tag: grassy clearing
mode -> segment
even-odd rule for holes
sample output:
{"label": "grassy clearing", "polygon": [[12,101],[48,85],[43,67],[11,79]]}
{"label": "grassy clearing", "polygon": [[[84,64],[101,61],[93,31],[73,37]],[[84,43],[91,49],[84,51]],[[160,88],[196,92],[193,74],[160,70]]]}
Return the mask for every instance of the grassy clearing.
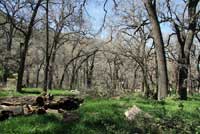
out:
{"label": "grassy clearing", "polygon": [[[168,98],[164,101],[159,102],[154,100],[146,99],[138,95],[131,95],[120,98],[86,98],[84,103],[77,112],[80,114],[80,120],[77,122],[67,124],[63,122],[61,116],[57,115],[50,114],[46,115],[35,115],[26,117],[22,116],[9,119],[0,123],[0,132],[3,134],[68,134],[122,134],[143,133],[164,133],[168,134],[173,133],[182,133],[186,134],[195,133],[197,134],[200,133],[200,96],[196,95],[197,96],[190,97],[188,101],[180,101],[173,98]],[[127,109],[133,105],[137,106],[146,112],[153,116],[153,119],[149,119],[139,116],[136,121],[128,122],[124,117],[124,113]],[[51,91],[51,92],[60,95],[66,94],[59,90]]]}
{"label": "grassy clearing", "polygon": [[[24,96],[36,96],[40,95],[43,91],[42,88],[24,88],[22,91],[22,93],[16,92],[16,91],[12,89],[0,90],[0,98],[5,97],[9,97]],[[69,91],[69,90],[53,89],[54,90],[49,90],[48,93],[53,94],[55,96],[66,96],[73,95],[75,94]]]}

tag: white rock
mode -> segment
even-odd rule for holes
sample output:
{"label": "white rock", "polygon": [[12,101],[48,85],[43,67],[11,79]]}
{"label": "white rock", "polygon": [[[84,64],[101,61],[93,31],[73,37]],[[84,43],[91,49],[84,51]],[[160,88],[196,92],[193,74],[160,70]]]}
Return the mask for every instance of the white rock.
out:
{"label": "white rock", "polygon": [[129,109],[124,113],[127,119],[130,120],[134,120],[136,116],[137,115],[143,111],[135,105]]}
{"label": "white rock", "polygon": [[76,88],[75,90],[70,90],[71,93],[79,95],[77,94],[80,94],[80,90],[79,92]]}

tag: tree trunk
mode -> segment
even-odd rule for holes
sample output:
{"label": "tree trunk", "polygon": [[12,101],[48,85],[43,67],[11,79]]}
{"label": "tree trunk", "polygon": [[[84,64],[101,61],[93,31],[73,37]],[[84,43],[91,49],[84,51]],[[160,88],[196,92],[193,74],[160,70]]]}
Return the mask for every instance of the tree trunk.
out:
{"label": "tree trunk", "polygon": [[52,56],[51,63],[49,71],[49,79],[48,88],[51,89],[52,89],[53,81],[54,67],[56,55],[56,51],[54,51]]}
{"label": "tree trunk", "polygon": [[158,66],[157,55],[155,51],[155,64],[156,66],[155,71],[155,75],[156,79],[155,86],[156,90],[155,99],[158,99],[158,95],[159,89],[158,85],[159,83],[159,79]]}
{"label": "tree trunk", "polygon": [[42,62],[39,66],[37,70],[36,77],[36,87],[37,89],[39,85],[39,81],[40,71],[41,70],[43,63],[44,65],[44,61],[42,61]]}
{"label": "tree trunk", "polygon": [[[7,84],[7,80],[9,75],[9,70],[7,65],[4,65],[4,71],[2,81],[4,86],[5,85]],[[7,64],[7,63],[6,62],[6,64]]]}
{"label": "tree trunk", "polygon": [[49,76],[48,85],[48,89],[52,90],[50,89],[52,89],[53,77],[53,67],[52,63],[49,67],[49,74],[48,78]]}
{"label": "tree trunk", "polygon": [[134,92],[136,87],[136,81],[137,83],[136,79],[137,81],[137,75],[138,77],[137,73],[139,68],[139,66],[137,66],[135,67],[133,73],[134,71],[134,77],[133,78],[131,87]]}
{"label": "tree trunk", "polygon": [[192,89],[193,91],[192,86],[192,78],[191,65],[189,65],[188,72],[187,86],[187,89],[188,93],[192,95]]}
{"label": "tree trunk", "polygon": [[188,68],[186,66],[182,65],[179,69],[179,73],[178,77],[179,75],[178,82],[178,93],[180,97],[181,100],[186,100],[187,98],[187,82],[188,72]]}
{"label": "tree trunk", "polygon": [[[24,45],[24,48],[23,50],[22,48],[22,52],[20,58],[19,68],[18,72],[17,87],[17,91],[20,92],[22,91],[23,79],[24,70],[26,58],[26,56],[28,49],[28,47],[29,43],[28,45],[30,38],[31,37],[27,37],[25,40],[25,42],[23,45]],[[24,44],[26,44],[25,46]]]}
{"label": "tree trunk", "polygon": [[8,39],[6,40],[8,40],[7,45],[7,53],[8,51],[6,58],[5,59],[4,71],[3,78],[3,84],[6,85],[7,84],[7,80],[9,76],[9,66],[8,68],[9,58],[7,56],[11,56],[11,50],[13,39],[14,28],[12,24],[10,24],[9,29]]}
{"label": "tree trunk", "polygon": [[197,64],[197,69],[198,75],[197,82],[198,80],[197,89],[200,90],[200,55],[199,53]]}
{"label": "tree trunk", "polygon": [[29,87],[30,85],[30,73],[29,69],[30,69],[27,65],[26,72],[26,87]]}
{"label": "tree trunk", "polygon": [[151,0],[143,0],[144,3],[146,8],[149,15],[149,18],[151,22],[152,26],[152,34],[155,44],[156,52],[157,56],[158,68],[158,87],[158,100],[164,99],[167,96],[168,92],[168,81],[167,68],[165,54],[164,48],[164,44],[162,35],[158,19],[156,11],[156,2],[155,0],[153,4]]}
{"label": "tree trunk", "polygon": [[65,65],[62,76],[61,77],[60,84],[59,82],[59,87],[61,90],[63,86],[63,82],[65,78],[65,74],[67,70],[68,66],[69,65]]}
{"label": "tree trunk", "polygon": [[147,70],[143,68],[145,68],[146,67],[142,68],[143,76],[143,83],[144,85],[143,86],[144,90],[143,88],[144,94],[147,98],[148,97],[150,96],[150,90],[147,78],[148,78],[147,74]]}
{"label": "tree trunk", "polygon": [[44,92],[47,92],[48,84],[48,79],[49,65],[50,60],[49,51],[49,22],[48,18],[49,12],[49,2],[50,1],[46,0],[46,63],[45,70],[44,75],[45,73],[44,80],[44,84],[43,88]]}
{"label": "tree trunk", "polygon": [[76,66],[74,64],[73,67],[71,76],[70,85],[70,89],[73,90],[75,85],[75,81],[76,71]]}
{"label": "tree trunk", "polygon": [[187,100],[187,87],[188,71],[190,63],[190,54],[191,46],[192,46],[195,33],[196,29],[197,17],[196,10],[199,0],[189,0],[188,3],[188,15],[189,21],[188,19],[189,24],[187,33],[185,37],[186,38],[181,38],[181,31],[183,29],[179,29],[179,27],[175,22],[174,25],[179,43],[178,54],[179,52],[179,61],[178,59],[179,67],[179,76],[178,81],[179,79],[178,86],[178,90],[179,96],[181,100]]}
{"label": "tree trunk", "polygon": [[31,19],[31,20],[28,26],[28,30],[26,34],[25,35],[24,44],[23,42],[24,47],[21,53],[19,66],[18,73],[17,87],[17,91],[20,92],[22,91],[23,78],[24,70],[25,63],[26,59],[26,55],[28,51],[29,41],[31,37],[34,24],[36,15],[37,15],[37,12],[42,1],[43,0],[38,0],[38,1],[33,11],[33,13]]}
{"label": "tree trunk", "polygon": [[92,80],[94,68],[95,57],[95,53],[97,52],[95,52],[91,59],[91,63],[88,67],[88,60],[86,64],[87,64],[87,72],[86,70],[87,74],[86,72],[87,76],[87,88],[91,88],[92,86]]}

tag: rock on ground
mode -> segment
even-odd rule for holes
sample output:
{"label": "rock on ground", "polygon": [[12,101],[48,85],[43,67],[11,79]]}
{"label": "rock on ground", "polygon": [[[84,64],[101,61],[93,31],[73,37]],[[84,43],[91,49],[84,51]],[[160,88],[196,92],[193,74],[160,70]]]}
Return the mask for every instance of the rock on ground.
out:
{"label": "rock on ground", "polygon": [[126,110],[124,114],[127,119],[131,121],[134,120],[136,120],[134,119],[138,116],[137,115],[141,114],[145,117],[147,118],[151,118],[152,116],[147,113],[144,112],[139,108],[135,105],[129,109],[127,111]]}

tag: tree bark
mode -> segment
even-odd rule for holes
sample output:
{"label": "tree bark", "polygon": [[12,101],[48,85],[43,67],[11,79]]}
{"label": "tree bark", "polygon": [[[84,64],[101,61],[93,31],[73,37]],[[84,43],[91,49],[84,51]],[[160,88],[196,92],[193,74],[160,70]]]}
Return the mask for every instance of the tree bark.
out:
{"label": "tree bark", "polygon": [[56,55],[56,51],[55,49],[52,55],[51,62],[51,64],[49,70],[49,77],[48,88],[51,89],[52,89],[53,82],[54,68],[55,61]]}
{"label": "tree bark", "polygon": [[44,61],[42,61],[42,62],[39,66],[37,70],[36,77],[36,87],[37,89],[39,85],[39,81],[40,71],[41,70],[43,63],[44,65]]}
{"label": "tree bark", "polygon": [[70,88],[72,91],[75,87],[75,81],[76,77],[75,79],[76,75],[76,69],[77,71],[76,67],[76,63],[73,62],[73,65],[71,66],[73,66],[71,75],[70,84]]}
{"label": "tree bark", "polygon": [[68,66],[66,65],[65,65],[61,78],[59,84],[59,88],[62,89],[64,80],[65,78],[65,74],[67,70]]}
{"label": "tree bark", "polygon": [[190,53],[191,47],[193,43],[194,35],[195,35],[197,19],[196,10],[199,0],[188,0],[188,12],[189,24],[187,33],[185,37],[183,39],[182,37],[181,30],[177,24],[175,22],[174,25],[176,32],[177,38],[179,43],[178,52],[179,56],[178,58],[179,68],[178,86],[178,90],[179,98],[182,100],[187,100],[187,87],[188,71],[190,63]]}
{"label": "tree bark", "polygon": [[29,87],[30,85],[30,73],[29,68],[30,70],[29,66],[27,66],[26,71],[26,87]]}
{"label": "tree bark", "polygon": [[22,50],[21,57],[20,55],[20,60],[18,72],[17,87],[17,91],[20,92],[22,91],[23,78],[24,70],[25,63],[26,59],[26,57],[28,50],[29,42],[32,34],[33,28],[35,21],[35,20],[37,13],[38,10],[42,1],[43,0],[38,0],[38,1],[33,11],[32,15],[31,20],[28,26],[28,30],[26,34],[25,33],[24,44],[23,42],[24,48]]}
{"label": "tree bark", "polygon": [[150,90],[147,78],[148,78],[146,66],[145,68],[145,64],[143,69],[142,67],[143,79],[143,86],[144,90],[143,88],[144,94],[147,98],[148,97],[150,96]]}
{"label": "tree bark", "polygon": [[[87,64],[87,71],[86,71],[87,73],[86,74],[87,74],[87,77],[86,77],[87,78],[87,88],[91,88],[92,86],[93,71],[94,71],[95,53],[96,53],[96,51],[94,52],[94,55],[91,57],[91,63],[90,66],[88,66],[88,63],[86,63]],[[88,62],[88,61],[87,61]]]}
{"label": "tree bark", "polygon": [[[13,39],[14,28],[12,24],[10,24],[9,28],[9,32],[7,36],[7,41],[8,39],[7,44],[7,53],[8,51],[7,56],[12,56],[11,55],[11,50]],[[7,84],[7,80],[9,76],[9,66],[8,68],[9,58],[7,57],[5,59],[4,71],[3,78],[3,84],[6,85]]]}
{"label": "tree bark", "polygon": [[164,48],[164,44],[162,35],[158,19],[156,11],[156,2],[155,0],[153,4],[151,0],[143,0],[143,2],[145,6],[149,16],[150,22],[151,20],[152,30],[152,34],[155,44],[156,52],[157,56],[158,68],[158,87],[158,100],[164,99],[167,96],[168,92],[168,80],[167,69],[165,53]]}
{"label": "tree bark", "polygon": [[198,79],[198,83],[197,87],[199,91],[200,89],[200,55],[199,53],[197,64],[197,68],[198,76],[197,81]]}
{"label": "tree bark", "polygon": [[49,0],[46,0],[46,63],[45,70],[44,75],[45,73],[44,80],[44,84],[43,88],[44,92],[47,92],[48,86],[48,79],[49,65],[50,60],[49,51],[49,21],[48,17],[49,13]]}
{"label": "tree bark", "polygon": [[[7,84],[7,80],[9,75],[9,70],[7,65],[4,65],[4,71],[2,79],[3,85],[6,85]],[[6,62],[6,64],[7,64],[7,63]]]}

